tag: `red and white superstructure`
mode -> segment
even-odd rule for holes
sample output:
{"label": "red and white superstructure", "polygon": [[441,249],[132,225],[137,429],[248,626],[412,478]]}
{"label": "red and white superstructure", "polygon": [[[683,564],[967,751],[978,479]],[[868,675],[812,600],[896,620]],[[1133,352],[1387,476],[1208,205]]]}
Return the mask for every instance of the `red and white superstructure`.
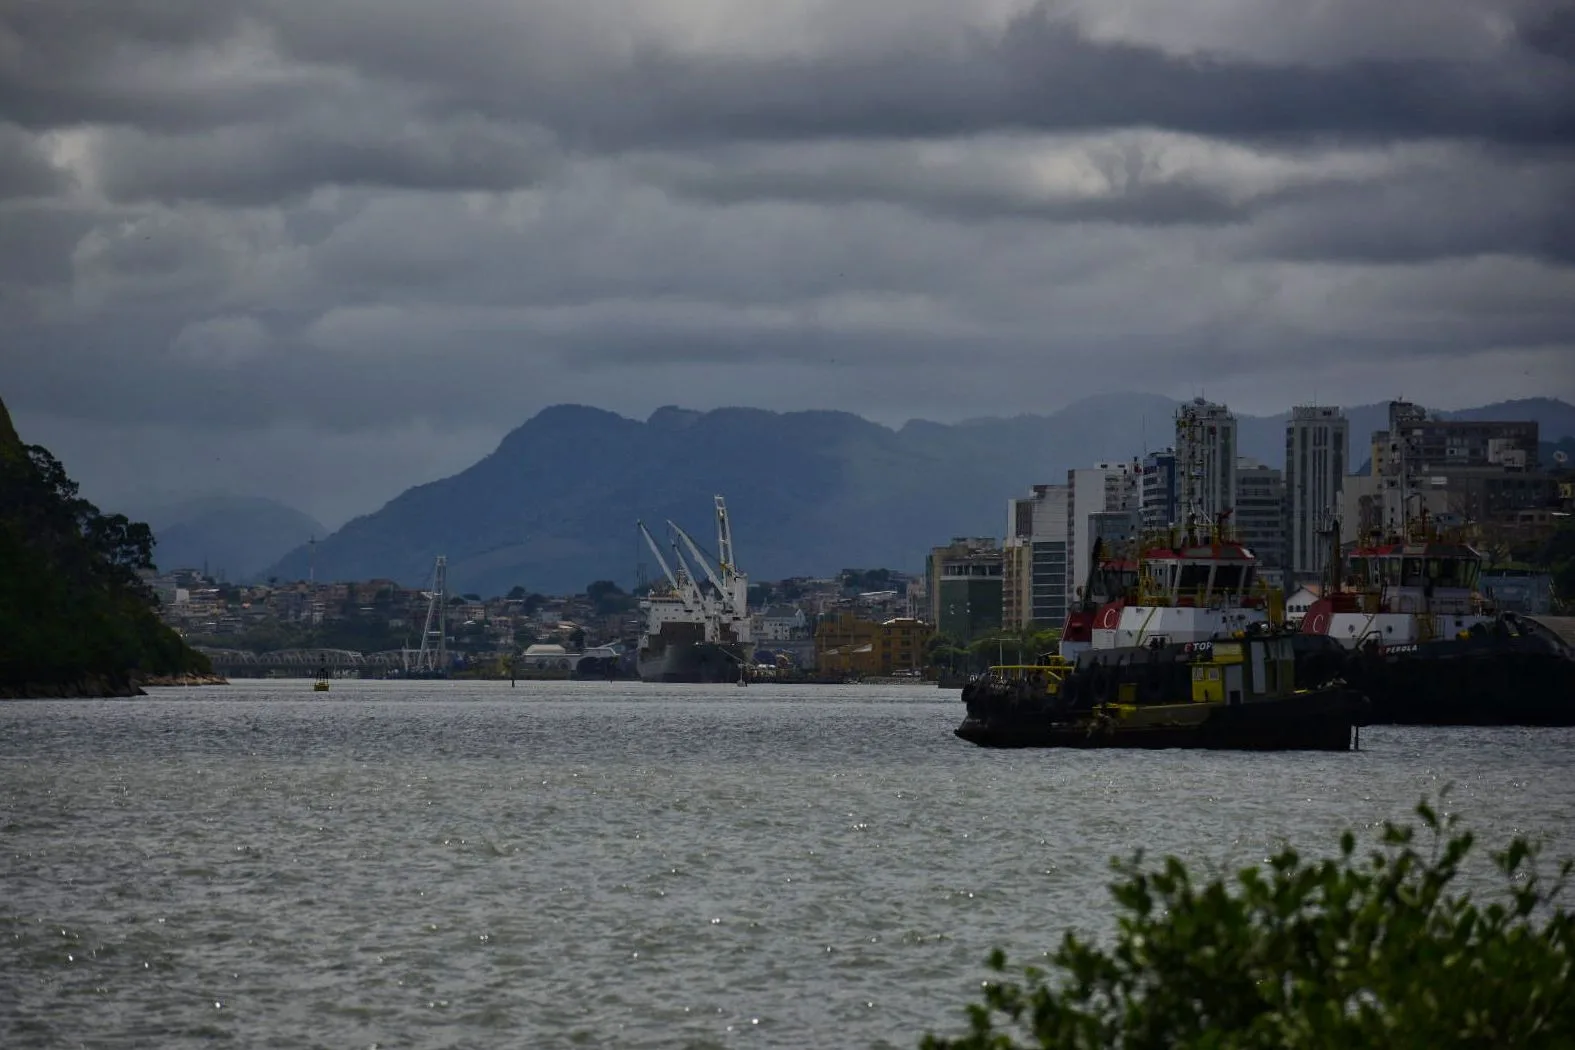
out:
{"label": "red and white superstructure", "polygon": [[1136,559],[1115,558],[1099,561],[1091,572],[1083,605],[1070,613],[1062,633],[1061,656],[1073,660],[1082,650],[1161,646],[1212,641],[1232,637],[1250,625],[1268,620],[1267,600],[1257,589],[1257,560],[1252,551],[1239,542],[1217,535],[1204,542],[1193,536],[1176,543],[1148,543]]}
{"label": "red and white superstructure", "polygon": [[1338,586],[1329,589],[1308,607],[1301,624],[1301,633],[1333,637],[1349,649],[1375,642],[1384,649],[1456,636],[1495,619],[1477,592],[1482,556],[1467,544],[1429,540],[1418,542],[1394,542],[1358,548],[1344,558]]}

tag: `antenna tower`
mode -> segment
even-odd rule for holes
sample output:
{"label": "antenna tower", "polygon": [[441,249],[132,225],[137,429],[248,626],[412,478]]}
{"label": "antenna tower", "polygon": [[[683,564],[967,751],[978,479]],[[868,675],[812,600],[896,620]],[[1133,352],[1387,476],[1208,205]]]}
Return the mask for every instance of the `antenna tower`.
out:
{"label": "antenna tower", "polygon": [[420,647],[413,670],[417,672],[442,675],[447,673],[446,642],[446,623],[447,613],[446,590],[446,557],[440,554],[436,559],[426,618]]}

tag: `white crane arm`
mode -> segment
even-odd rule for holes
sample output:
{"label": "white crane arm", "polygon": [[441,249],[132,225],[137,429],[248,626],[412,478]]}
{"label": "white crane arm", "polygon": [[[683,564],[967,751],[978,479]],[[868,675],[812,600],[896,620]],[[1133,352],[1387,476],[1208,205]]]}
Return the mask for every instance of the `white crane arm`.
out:
{"label": "white crane arm", "polygon": [[718,552],[719,566],[725,578],[730,579],[738,572],[734,556],[731,527],[726,508],[724,497],[719,494],[714,496],[718,539]]}
{"label": "white crane arm", "polygon": [[700,607],[701,611],[709,615],[711,611],[696,581],[695,577],[676,542],[673,545],[673,552],[681,573],[684,584],[682,591],[686,604],[692,600]]}
{"label": "white crane arm", "polygon": [[676,576],[661,553],[658,545],[641,520],[636,525],[656,559],[665,576],[676,593],[681,593],[682,589]]}
{"label": "white crane arm", "polygon": [[731,608],[732,604],[732,595],[712,568],[693,539],[680,527],[669,520],[669,526],[688,548],[690,552],[703,570],[708,579],[717,590],[721,602],[724,607]]}

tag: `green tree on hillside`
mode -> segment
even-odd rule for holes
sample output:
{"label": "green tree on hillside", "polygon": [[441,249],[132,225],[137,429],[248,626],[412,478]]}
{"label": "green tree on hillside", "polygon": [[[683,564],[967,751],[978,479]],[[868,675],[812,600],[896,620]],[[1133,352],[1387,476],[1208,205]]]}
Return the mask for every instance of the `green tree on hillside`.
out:
{"label": "green tree on hillside", "polygon": [[1009,973],[1001,952],[989,960],[999,978],[985,984],[980,1001],[968,1007],[970,1031],[959,1039],[924,1038],[926,1050],[1012,1050],[1016,1048],[1264,1048],[1404,1047],[1563,1048],[1575,1046],[1575,918],[1558,903],[1573,866],[1565,861],[1551,881],[1538,872],[1538,845],[1518,836],[1491,857],[1505,883],[1502,898],[1483,904],[1457,889],[1461,867],[1474,845],[1473,836],[1423,803],[1416,811],[1433,842],[1419,848],[1412,827],[1385,824],[1379,848],[1359,858],[1353,834],[1346,832],[1334,859],[1306,860],[1290,848],[1233,876],[1199,882],[1176,857],[1154,870],[1137,859],[1119,864],[1112,892],[1121,914],[1113,942],[1105,948],[1068,933],[1044,965]]}
{"label": "green tree on hillside", "polygon": [[598,615],[605,616],[628,611],[635,608],[636,600],[624,592],[615,582],[608,580],[597,580],[588,585],[585,593],[594,606]]}
{"label": "green tree on hillside", "polygon": [[91,676],[117,686],[127,685],[134,675],[208,671],[208,663],[156,617],[156,599],[138,574],[153,567],[153,537],[147,526],[115,513],[107,515],[82,497],[60,463],[41,446],[23,446],[17,439],[0,405],[0,636],[8,639],[0,654],[0,689],[65,686]]}

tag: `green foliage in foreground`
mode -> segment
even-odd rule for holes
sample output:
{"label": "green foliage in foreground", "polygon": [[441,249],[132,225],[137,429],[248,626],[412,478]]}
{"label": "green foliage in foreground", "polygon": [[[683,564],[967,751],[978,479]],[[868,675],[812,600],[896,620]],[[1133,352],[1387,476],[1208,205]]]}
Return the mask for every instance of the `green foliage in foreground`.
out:
{"label": "green foliage in foreground", "polygon": [[1575,1045],[1575,918],[1556,903],[1572,871],[1567,861],[1551,881],[1537,874],[1538,845],[1518,837],[1492,858],[1507,884],[1502,899],[1481,905],[1454,887],[1474,837],[1424,804],[1416,810],[1433,841],[1428,850],[1416,847],[1413,827],[1385,824],[1381,848],[1359,858],[1352,834],[1343,835],[1338,858],[1309,862],[1290,849],[1229,879],[1196,883],[1181,861],[1170,857],[1158,871],[1143,870],[1140,858],[1115,864],[1120,876],[1111,889],[1122,915],[1113,945],[1106,951],[1068,933],[1046,968],[1028,967],[1011,976],[999,951],[990,960],[1001,977],[984,985],[982,1002],[969,1006],[970,1032],[959,1039],[924,1038],[925,1050],[1007,1050],[1018,1047],[1117,1048],[1571,1047]]}

